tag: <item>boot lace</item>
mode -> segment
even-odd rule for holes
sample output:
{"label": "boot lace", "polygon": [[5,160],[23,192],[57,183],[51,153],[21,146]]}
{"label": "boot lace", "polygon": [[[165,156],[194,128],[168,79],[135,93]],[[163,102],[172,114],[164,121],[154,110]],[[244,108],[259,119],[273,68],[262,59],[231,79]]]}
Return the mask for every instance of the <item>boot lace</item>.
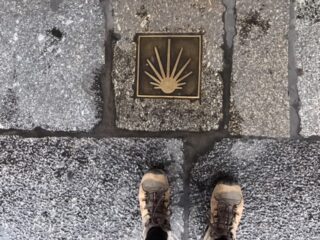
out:
{"label": "boot lace", "polygon": [[165,199],[165,195],[166,191],[162,191],[158,192],[151,192],[153,193],[146,192],[145,196],[146,206],[147,211],[148,209],[149,220],[146,224],[146,225],[159,226],[165,229],[169,230],[170,228],[168,219],[169,215],[168,207],[168,200]]}
{"label": "boot lace", "polygon": [[212,215],[213,222],[209,221],[209,227],[211,228],[210,235],[212,237],[219,237],[214,239],[216,240],[234,240],[232,231],[233,225],[235,218],[237,215],[237,205],[232,205],[222,202],[218,202],[217,211]]}

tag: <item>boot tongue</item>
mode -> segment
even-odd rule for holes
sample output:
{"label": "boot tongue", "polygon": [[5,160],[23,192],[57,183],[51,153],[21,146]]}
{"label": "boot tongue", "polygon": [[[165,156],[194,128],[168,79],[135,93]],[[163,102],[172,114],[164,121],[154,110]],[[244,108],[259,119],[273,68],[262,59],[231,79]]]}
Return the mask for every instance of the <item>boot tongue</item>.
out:
{"label": "boot tongue", "polygon": [[231,240],[230,233],[230,225],[232,224],[233,218],[233,207],[227,204],[222,203],[219,207],[218,218],[218,220],[216,224],[215,233],[218,238],[215,240]]}
{"label": "boot tongue", "polygon": [[163,228],[169,228],[167,218],[167,209],[164,203],[164,192],[154,192],[148,194],[148,200],[147,207],[150,215],[150,219],[148,225],[152,227],[156,226],[160,226]]}
{"label": "boot tongue", "polygon": [[221,237],[214,240],[231,240],[226,237]]}
{"label": "boot tongue", "polygon": [[221,229],[217,229],[216,232],[216,236],[219,237],[214,239],[217,240],[232,240],[229,236],[229,234],[225,231],[227,230]]}

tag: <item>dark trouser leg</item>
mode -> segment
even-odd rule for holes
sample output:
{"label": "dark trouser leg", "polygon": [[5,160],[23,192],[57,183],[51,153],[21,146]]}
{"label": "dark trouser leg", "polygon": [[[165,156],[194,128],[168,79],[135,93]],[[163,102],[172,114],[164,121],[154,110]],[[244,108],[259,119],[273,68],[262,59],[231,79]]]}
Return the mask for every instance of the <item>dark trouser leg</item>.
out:
{"label": "dark trouser leg", "polygon": [[146,240],[167,240],[168,235],[167,232],[163,231],[161,227],[154,227],[152,228],[148,231]]}

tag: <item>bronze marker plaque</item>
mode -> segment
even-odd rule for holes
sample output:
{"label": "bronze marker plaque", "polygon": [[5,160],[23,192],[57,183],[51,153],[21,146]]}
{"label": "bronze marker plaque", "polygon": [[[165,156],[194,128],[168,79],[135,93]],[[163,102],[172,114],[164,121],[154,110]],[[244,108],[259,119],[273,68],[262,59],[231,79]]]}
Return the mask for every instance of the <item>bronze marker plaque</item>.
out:
{"label": "bronze marker plaque", "polygon": [[167,98],[190,99],[200,99],[200,93],[201,71],[202,49],[202,36],[189,34],[139,34],[137,37],[137,54],[136,77],[136,93],[137,97],[148,98]]}

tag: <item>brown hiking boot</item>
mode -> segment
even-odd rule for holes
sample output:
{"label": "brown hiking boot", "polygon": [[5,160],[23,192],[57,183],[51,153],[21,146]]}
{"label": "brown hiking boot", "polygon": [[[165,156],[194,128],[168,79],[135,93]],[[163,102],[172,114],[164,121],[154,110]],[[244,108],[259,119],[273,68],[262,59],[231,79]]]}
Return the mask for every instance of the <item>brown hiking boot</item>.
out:
{"label": "brown hiking boot", "polygon": [[241,188],[239,185],[230,183],[219,182],[214,189],[211,199],[211,213],[209,226],[205,234],[204,240],[236,240],[236,232],[239,225],[243,210],[244,203]]}
{"label": "brown hiking boot", "polygon": [[147,172],[143,177],[140,184],[139,193],[140,210],[141,212],[143,227],[143,236],[145,240],[148,233],[151,228],[161,228],[164,232],[169,233],[170,229],[169,214],[168,208],[170,196],[170,190],[168,180],[166,175],[163,170],[158,169],[154,169]]}

